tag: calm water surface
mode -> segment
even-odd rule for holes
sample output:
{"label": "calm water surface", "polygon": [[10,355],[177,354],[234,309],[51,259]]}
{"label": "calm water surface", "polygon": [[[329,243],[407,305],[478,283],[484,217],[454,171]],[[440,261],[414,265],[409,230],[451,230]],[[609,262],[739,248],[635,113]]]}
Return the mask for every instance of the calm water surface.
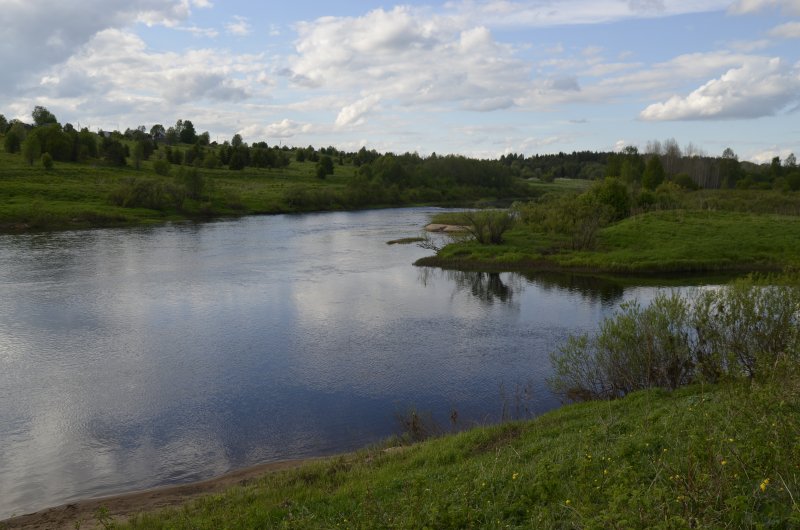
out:
{"label": "calm water surface", "polygon": [[[574,277],[463,273],[412,267],[413,260],[431,253],[413,245],[385,245],[388,240],[415,235],[434,209],[410,209],[250,218],[209,224],[0,237],[0,519],[77,499],[201,479],[256,463],[352,450],[398,432],[397,415],[412,409],[429,412],[445,426],[451,409],[458,410],[460,425],[497,421],[505,410],[536,414],[559,405],[543,383],[550,370],[548,354],[571,333],[591,330],[625,298],[650,299],[654,288],[630,288]],[[529,395],[519,410],[513,395]]]}

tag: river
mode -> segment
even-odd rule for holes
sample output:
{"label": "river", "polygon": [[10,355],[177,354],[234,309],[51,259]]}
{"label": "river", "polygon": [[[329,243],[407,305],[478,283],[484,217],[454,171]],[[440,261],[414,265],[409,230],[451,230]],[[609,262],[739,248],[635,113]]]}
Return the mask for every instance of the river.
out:
{"label": "river", "polygon": [[[652,298],[654,287],[621,287],[614,283],[571,276],[468,273],[413,267],[413,261],[431,252],[414,245],[386,245],[389,240],[416,235],[435,208],[253,217],[202,224],[178,224],[157,227],[0,236],[0,519],[74,500],[202,479],[258,463],[348,451],[399,433],[399,417],[416,409],[444,430],[538,414],[560,405],[544,383],[550,371],[549,355],[569,334],[591,330],[623,300]],[[454,427],[449,419],[453,410],[459,415]]]}

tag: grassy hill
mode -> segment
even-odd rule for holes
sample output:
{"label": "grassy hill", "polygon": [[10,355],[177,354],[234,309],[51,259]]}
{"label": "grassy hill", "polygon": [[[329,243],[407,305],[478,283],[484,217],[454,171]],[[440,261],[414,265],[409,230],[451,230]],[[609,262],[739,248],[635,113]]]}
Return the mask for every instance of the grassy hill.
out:
{"label": "grassy hill", "polygon": [[776,380],[687,387],[671,393],[660,390],[640,391],[620,400],[566,406],[534,420],[480,428],[399,449],[386,450],[379,447],[309,465],[296,470],[270,474],[256,481],[166,512],[137,515],[120,528],[433,528],[784,528],[800,526],[800,444],[800,377],[784,374]]}

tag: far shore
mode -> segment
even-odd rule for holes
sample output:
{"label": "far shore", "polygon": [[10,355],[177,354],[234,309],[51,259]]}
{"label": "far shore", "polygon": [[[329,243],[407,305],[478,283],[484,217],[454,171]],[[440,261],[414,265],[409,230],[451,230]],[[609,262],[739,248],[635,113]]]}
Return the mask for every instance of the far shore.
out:
{"label": "far shore", "polygon": [[181,506],[194,499],[206,495],[222,492],[234,486],[248,484],[267,474],[296,468],[308,463],[323,460],[331,457],[309,457],[309,458],[272,462],[244,468],[211,479],[185,484],[160,487],[105,497],[91,498],[44,509],[31,513],[0,521],[0,527],[4,530],[19,529],[32,530],[91,529],[103,528],[96,515],[101,511],[113,520],[124,520],[138,513],[155,511],[171,507]]}

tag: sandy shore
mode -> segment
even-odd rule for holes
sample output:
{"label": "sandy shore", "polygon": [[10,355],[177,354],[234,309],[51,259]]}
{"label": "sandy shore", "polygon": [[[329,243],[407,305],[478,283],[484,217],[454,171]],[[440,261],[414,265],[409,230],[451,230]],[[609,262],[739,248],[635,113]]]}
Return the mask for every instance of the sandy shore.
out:
{"label": "sandy shore", "polygon": [[101,508],[105,508],[113,519],[122,521],[137,513],[151,511],[184,504],[188,501],[200,496],[220,492],[233,486],[246,484],[268,473],[295,468],[307,462],[319,460],[323,458],[311,458],[263,464],[235,471],[213,479],[182,485],[165,487],[113,496],[79,501],[0,521],[0,526],[3,530],[12,529],[37,529],[46,530],[75,529],[78,522],[80,530],[102,528],[95,515]]}

